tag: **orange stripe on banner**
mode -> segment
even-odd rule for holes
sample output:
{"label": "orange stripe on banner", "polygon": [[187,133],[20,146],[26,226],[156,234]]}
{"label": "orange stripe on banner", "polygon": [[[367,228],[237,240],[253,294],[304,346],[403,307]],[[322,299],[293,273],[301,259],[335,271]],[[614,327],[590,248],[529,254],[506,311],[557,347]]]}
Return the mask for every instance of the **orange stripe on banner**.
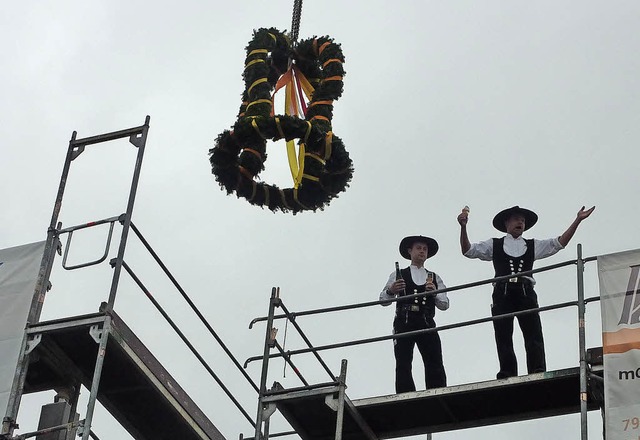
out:
{"label": "orange stripe on banner", "polygon": [[603,332],[603,354],[610,354],[623,353],[633,349],[640,349],[640,328],[633,329],[622,329],[615,332]]}

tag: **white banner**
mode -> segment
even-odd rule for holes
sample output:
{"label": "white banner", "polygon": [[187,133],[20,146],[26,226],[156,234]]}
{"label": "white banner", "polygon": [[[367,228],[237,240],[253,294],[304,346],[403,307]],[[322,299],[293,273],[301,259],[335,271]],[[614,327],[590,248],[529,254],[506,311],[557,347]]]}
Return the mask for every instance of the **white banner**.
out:
{"label": "white banner", "polygon": [[601,300],[605,385],[605,431],[607,440],[640,440],[640,254],[640,249],[597,257]]}
{"label": "white banner", "polygon": [[45,246],[45,241],[1,250],[0,251],[0,418],[5,416],[8,402],[29,312],[35,289],[38,274]]}

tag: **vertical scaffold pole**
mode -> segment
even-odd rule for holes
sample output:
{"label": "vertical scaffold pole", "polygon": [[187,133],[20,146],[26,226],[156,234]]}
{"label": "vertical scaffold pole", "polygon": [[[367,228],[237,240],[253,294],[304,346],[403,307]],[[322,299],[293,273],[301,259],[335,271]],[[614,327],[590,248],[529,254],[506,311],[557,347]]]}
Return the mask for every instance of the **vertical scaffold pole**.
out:
{"label": "vertical scaffold pole", "polygon": [[346,382],[347,362],[346,358],[341,361],[341,370],[339,378],[339,389],[337,402],[336,427],[336,431],[335,440],[342,440],[343,435],[344,417],[344,413],[346,393]]}
{"label": "vertical scaffold pole", "polygon": [[39,321],[43,306],[44,299],[49,283],[49,278],[52,270],[58,243],[58,232],[56,228],[58,226],[58,220],[62,205],[62,201],[64,194],[68,177],[70,172],[71,162],[83,152],[84,148],[74,145],[77,136],[77,132],[73,131],[69,144],[54,206],[49,227],[47,231],[47,239],[37,281],[34,295],[28,318],[29,324],[34,324]]}
{"label": "vertical scaffold pole", "polygon": [[579,341],[580,371],[580,403],[581,425],[581,440],[587,440],[588,436],[587,427],[587,372],[586,352],[585,331],[585,306],[584,283],[584,263],[582,255],[582,247],[580,243],[577,246],[577,277],[578,299],[578,321],[579,327],[578,331]]}
{"label": "vertical scaffold pole", "polygon": [[137,148],[137,155],[126,211],[122,220],[122,232],[117,256],[113,265],[114,270],[107,307],[107,311],[113,310],[116,295],[122,267],[131,221],[139,180],[149,127],[150,117],[146,116],[145,122],[139,135],[133,135],[129,138],[129,142]]}
{"label": "vertical scaffold pole", "polygon": [[[268,371],[268,366],[270,349],[274,344],[275,336],[273,333],[273,324],[275,312],[275,308],[279,305],[279,293],[277,288],[273,286],[271,294],[266,330],[263,357],[261,376],[259,392],[259,397],[256,421],[254,439],[259,440],[263,439],[261,432],[263,421],[263,415],[264,411],[263,402],[263,398],[266,391],[266,386]],[[265,428],[264,438],[268,438],[268,424]]]}
{"label": "vertical scaffold pole", "polygon": [[[96,401],[98,397],[98,393],[107,346],[108,336],[111,330],[111,318],[107,316],[101,329],[96,329],[97,331],[92,335],[98,344],[98,348],[90,392],[89,400],[87,406],[87,410],[82,432],[82,440],[89,440],[91,433],[91,429]],[[91,334],[95,329],[90,329]]]}

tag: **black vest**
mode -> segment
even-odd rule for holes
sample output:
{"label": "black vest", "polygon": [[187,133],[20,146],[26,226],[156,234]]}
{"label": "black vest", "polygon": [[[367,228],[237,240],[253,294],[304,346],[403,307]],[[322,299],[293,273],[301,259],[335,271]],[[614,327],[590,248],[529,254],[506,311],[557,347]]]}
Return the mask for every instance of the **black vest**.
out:
{"label": "black vest", "polygon": [[[398,309],[400,309],[402,305],[418,305],[421,311],[428,317],[434,318],[435,314],[435,295],[404,300],[399,300],[396,304]],[[399,293],[399,297],[407,295],[412,295],[418,293],[422,293],[426,291],[426,284],[416,285],[413,280],[411,274],[410,267],[401,269],[401,275],[406,284],[405,290]],[[437,290],[439,288],[436,279],[436,274],[427,270],[427,274],[431,273],[433,278],[433,282]]]}
{"label": "black vest", "polygon": [[533,269],[534,255],[534,240],[530,239],[525,240],[527,248],[524,254],[518,257],[510,256],[504,252],[504,237],[502,238],[493,238],[493,255],[492,259],[495,271],[495,277],[503,276],[511,274],[515,274]]}

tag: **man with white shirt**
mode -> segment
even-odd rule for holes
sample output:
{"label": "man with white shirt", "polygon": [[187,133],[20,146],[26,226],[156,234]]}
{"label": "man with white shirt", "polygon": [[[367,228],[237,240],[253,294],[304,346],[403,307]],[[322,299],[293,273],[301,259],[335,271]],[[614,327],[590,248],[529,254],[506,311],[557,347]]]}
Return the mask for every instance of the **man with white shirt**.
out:
{"label": "man with white shirt", "polygon": [[[518,273],[533,270],[533,261],[551,256],[566,246],[576,231],[579,224],[593,212],[595,206],[588,210],[583,206],[577,214],[575,219],[566,231],[558,237],[544,240],[532,239],[523,239],[522,234],[537,223],[538,216],[532,211],[515,205],[498,213],[493,220],[493,226],[500,231],[507,233],[504,237],[471,244],[467,233],[468,211],[459,214],[458,221],[461,227],[460,236],[461,250],[464,256],[493,262],[496,277],[514,274],[512,278],[494,284],[492,299],[492,316],[538,308],[537,296],[534,289],[535,281],[532,276],[518,276]],[[546,371],[543,335],[540,318],[537,312],[517,316],[524,339],[528,374]],[[494,330],[500,368],[497,374],[498,379],[517,376],[517,362],[513,347],[513,317],[493,321]]]}
{"label": "man with white shirt", "polygon": [[[430,237],[418,236],[409,236],[402,240],[399,247],[400,254],[405,258],[411,260],[411,265],[400,271],[401,278],[397,279],[396,272],[392,272],[383,290],[379,296],[381,301],[445,288],[443,281],[438,275],[425,269],[424,264],[425,260],[435,255],[438,250],[438,243]],[[446,376],[443,363],[440,337],[436,331],[415,336],[394,339],[394,353],[396,361],[395,380],[396,393],[400,393],[417,390],[412,375],[412,363],[414,346],[417,345],[424,364],[426,389],[446,386]],[[394,334],[437,327],[434,320],[436,306],[439,310],[448,310],[449,302],[446,292],[397,301],[393,329]],[[382,303],[385,307],[391,303]]]}

